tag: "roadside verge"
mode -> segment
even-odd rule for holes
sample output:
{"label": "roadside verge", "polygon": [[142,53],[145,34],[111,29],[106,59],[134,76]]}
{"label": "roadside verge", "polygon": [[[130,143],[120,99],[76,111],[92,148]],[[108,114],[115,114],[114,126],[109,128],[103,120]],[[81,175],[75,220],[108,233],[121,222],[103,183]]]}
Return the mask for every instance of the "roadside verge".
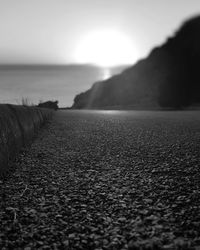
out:
{"label": "roadside verge", "polygon": [[21,149],[31,143],[32,140],[35,133],[52,115],[54,111],[46,108],[30,107],[21,106],[8,104],[0,104],[0,174],[2,174],[8,170],[8,166],[10,161],[14,159]]}

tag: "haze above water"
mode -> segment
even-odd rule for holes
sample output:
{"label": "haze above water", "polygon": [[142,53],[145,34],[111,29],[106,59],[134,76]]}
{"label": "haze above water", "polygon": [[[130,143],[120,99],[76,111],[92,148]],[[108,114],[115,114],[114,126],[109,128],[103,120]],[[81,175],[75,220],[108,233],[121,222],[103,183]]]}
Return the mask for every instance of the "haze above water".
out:
{"label": "haze above water", "polygon": [[59,100],[59,107],[68,107],[72,105],[75,95],[90,88],[93,83],[100,80],[105,79],[109,77],[114,74],[120,73],[125,66],[121,67],[117,67],[110,69],[105,69],[93,66],[87,65],[70,65],[66,66],[0,66],[0,80],[1,86],[0,99],[1,103],[8,103],[21,104],[22,98],[27,98],[30,103],[36,104],[40,101],[53,100]]}

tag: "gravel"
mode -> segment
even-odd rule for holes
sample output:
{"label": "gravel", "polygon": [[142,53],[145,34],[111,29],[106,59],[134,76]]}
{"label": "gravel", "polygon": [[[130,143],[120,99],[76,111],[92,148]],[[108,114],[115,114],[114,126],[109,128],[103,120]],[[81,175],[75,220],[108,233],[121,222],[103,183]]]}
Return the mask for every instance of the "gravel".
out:
{"label": "gravel", "polygon": [[200,173],[199,169],[200,155],[200,111],[176,112],[164,112],[72,111],[58,111],[52,121],[38,135],[31,147],[22,153],[14,164],[13,169],[6,178],[0,180],[0,249],[23,249],[27,250],[36,249],[85,249],[108,250],[127,249],[131,250],[152,249],[187,249],[200,250]]}

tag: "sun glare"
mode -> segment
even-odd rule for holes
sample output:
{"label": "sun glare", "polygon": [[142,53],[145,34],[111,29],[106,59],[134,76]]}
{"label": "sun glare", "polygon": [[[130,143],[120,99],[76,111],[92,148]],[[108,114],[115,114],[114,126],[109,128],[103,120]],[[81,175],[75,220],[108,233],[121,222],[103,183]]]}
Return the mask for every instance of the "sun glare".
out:
{"label": "sun glare", "polygon": [[126,64],[131,64],[135,63],[138,58],[138,53],[133,43],[126,35],[121,32],[113,30],[104,30],[92,32],[85,36],[78,46],[76,53],[76,60],[80,63],[90,63],[98,65],[104,67],[109,67]]}
{"label": "sun glare", "polygon": [[103,75],[102,79],[105,80],[111,77],[111,74],[110,69],[106,68],[104,69],[103,70]]}

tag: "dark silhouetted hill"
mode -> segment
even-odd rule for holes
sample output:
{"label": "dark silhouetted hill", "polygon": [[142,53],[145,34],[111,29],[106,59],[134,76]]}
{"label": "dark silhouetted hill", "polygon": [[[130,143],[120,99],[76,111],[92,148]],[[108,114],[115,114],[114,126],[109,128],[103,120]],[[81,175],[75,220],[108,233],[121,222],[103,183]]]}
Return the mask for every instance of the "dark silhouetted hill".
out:
{"label": "dark silhouetted hill", "polygon": [[46,108],[56,110],[58,110],[59,106],[58,108],[58,101],[45,101],[47,102],[42,102],[38,104],[38,107],[42,108]]}
{"label": "dark silhouetted hill", "polygon": [[183,108],[193,104],[200,103],[200,16],[185,22],[179,30],[161,46],[154,49],[152,51],[146,59],[141,60],[131,67],[125,70],[120,74],[114,76],[107,80],[95,83],[90,89],[76,96],[72,108],[82,109],[83,108],[98,108],[96,109],[118,107],[126,108],[130,107],[135,108],[153,108],[161,106],[167,108]]}

